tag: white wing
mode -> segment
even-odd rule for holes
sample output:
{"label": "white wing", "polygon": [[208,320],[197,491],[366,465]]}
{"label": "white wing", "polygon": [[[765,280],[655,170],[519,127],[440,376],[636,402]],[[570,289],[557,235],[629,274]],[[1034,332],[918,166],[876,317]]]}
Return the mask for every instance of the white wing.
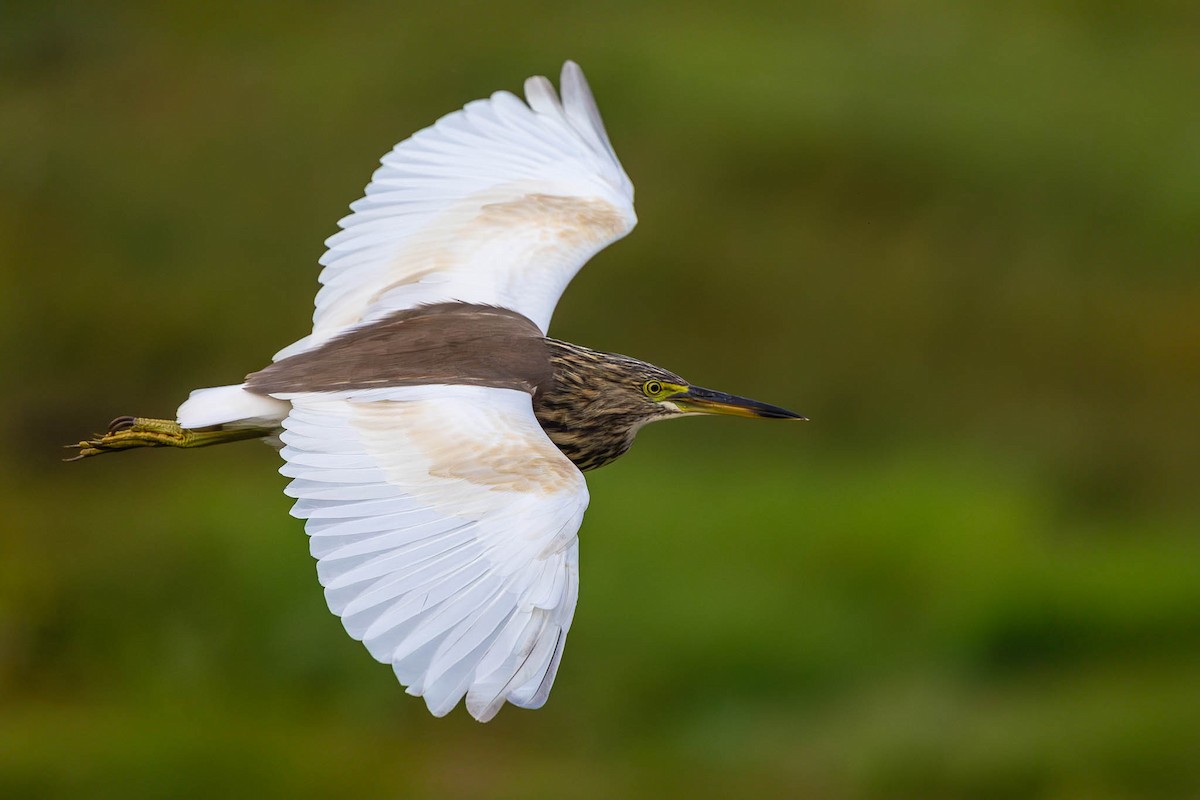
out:
{"label": "white wing", "polygon": [[569,60],[562,69],[562,101],[546,77],[532,77],[524,84],[528,105],[509,92],[497,92],[489,99],[472,102],[402,142],[383,158],[362,199],[350,205],[354,213],[338,222],[343,230],[326,241],[312,334],[279,352],[278,359],[317,345],[346,328],[418,304],[453,300],[498,305],[521,312],[546,332],[554,308],[566,285],[593,254],[628,233],[636,223],[632,186],[610,144],[582,70]]}
{"label": "white wing", "polygon": [[465,696],[470,714],[487,722],[506,701],[529,709],[542,706],[550,691],[573,614],[578,590],[578,530],[589,499],[583,475],[553,446],[535,419],[529,394],[513,390],[458,386],[421,386],[342,393],[289,395],[293,408],[284,422],[283,474],[293,478],[286,493],[298,499],[291,513],[304,519],[328,603],[353,638],[361,640],[376,659],[390,664],[410,694],[423,696],[432,714],[445,715]]}

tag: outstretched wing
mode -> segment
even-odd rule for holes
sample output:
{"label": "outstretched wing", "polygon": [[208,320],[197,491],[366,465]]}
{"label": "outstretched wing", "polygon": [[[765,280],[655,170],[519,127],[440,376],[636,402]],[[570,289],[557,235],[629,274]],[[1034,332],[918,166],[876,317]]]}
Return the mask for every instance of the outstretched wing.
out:
{"label": "outstretched wing", "polygon": [[465,696],[469,713],[487,722],[506,701],[522,707],[540,708],[550,692],[574,610],[578,587],[578,530],[589,498],[583,476],[553,445],[535,420],[530,395],[516,390],[461,386],[420,386],[337,393],[288,395],[293,409],[284,422],[283,474],[293,478],[286,492],[297,499],[292,514],[304,519],[329,606],[352,637],[362,641],[377,660],[390,664],[410,694],[423,696],[432,714],[445,715]]}
{"label": "outstretched wing", "polygon": [[348,328],[396,310],[426,303],[457,301],[497,305],[520,312],[546,331],[554,308],[567,284],[590,257],[634,228],[633,187],[613,151],[585,77],[577,64],[568,61],[562,69],[562,100],[546,77],[532,77],[524,84],[527,103],[506,91],[471,103],[397,145],[383,160],[351,215],[338,222],[343,230],[326,241],[312,334],[279,352],[276,359],[310,348]]}

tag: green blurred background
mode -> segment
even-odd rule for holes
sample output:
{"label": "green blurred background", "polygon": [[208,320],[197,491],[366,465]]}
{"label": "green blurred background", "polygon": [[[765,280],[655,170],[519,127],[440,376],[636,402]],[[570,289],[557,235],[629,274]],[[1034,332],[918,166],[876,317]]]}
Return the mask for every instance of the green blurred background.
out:
{"label": "green blurred background", "polygon": [[[1194,3],[1029,2],[966,4],[922,0],[809,7],[777,3],[389,3],[6,4],[0,35],[0,504],[0,795],[27,796],[717,797],[906,798],[1198,798],[1200,793],[1200,13]],[[538,713],[509,708],[486,727],[457,712],[434,720],[328,614],[273,451],[253,443],[197,452],[147,452],[65,466],[58,447],[126,413],[168,416],[191,388],[237,381],[307,329],[322,242],[393,142],[472,99],[557,68],[568,57],[587,69],[616,147],[638,190],[639,230],[595,259],[563,297],[554,335],[655,361],[700,383],[795,408],[813,419],[802,427],[715,418],[651,427],[622,462],[592,475],[579,609],[554,694]]]}

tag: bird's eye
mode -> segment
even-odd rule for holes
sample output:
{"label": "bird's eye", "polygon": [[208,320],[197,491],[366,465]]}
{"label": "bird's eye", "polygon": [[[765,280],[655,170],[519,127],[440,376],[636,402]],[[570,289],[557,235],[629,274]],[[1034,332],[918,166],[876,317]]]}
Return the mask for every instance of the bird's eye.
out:
{"label": "bird's eye", "polygon": [[643,388],[645,393],[649,396],[657,395],[663,391],[663,385],[658,381],[649,381],[645,383]]}

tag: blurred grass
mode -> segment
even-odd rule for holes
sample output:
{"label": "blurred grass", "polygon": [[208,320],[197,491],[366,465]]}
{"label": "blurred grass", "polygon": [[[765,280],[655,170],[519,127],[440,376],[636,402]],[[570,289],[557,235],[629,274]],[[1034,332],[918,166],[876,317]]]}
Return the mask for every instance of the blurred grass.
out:
{"label": "blurred grass", "polygon": [[[831,5],[622,3],[606,6],[424,4],[14,4],[0,34],[0,350],[0,503],[0,794],[7,796],[664,796],[1163,798],[1200,793],[1200,498],[1200,236],[1200,112],[1195,9],[1186,4],[1070,2],[959,5],[931,1]],[[623,462],[591,475],[581,601],[553,699],[537,714],[509,710],[485,727],[459,713],[434,721],[327,614],[271,452],[248,444],[194,454],[152,453],[62,468],[57,446],[121,413],[169,414],[189,388],[235,381],[305,329],[322,241],[388,146],[467,100],[556,68],[568,56],[587,68],[617,148],[638,189],[639,231],[595,259],[564,296],[554,335],[650,359],[701,383],[797,408],[815,420],[802,428],[707,420],[651,427]]]}

